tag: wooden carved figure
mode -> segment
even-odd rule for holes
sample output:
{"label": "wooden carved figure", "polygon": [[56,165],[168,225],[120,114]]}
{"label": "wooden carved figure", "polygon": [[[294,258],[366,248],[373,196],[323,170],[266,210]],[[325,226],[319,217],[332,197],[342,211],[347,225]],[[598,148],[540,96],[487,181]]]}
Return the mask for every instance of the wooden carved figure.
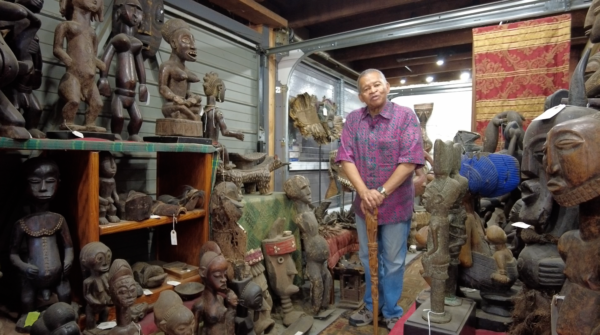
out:
{"label": "wooden carved figure", "polygon": [[[38,36],[36,34],[41,26],[41,22],[36,16],[30,16],[12,22],[13,25],[6,36],[6,41],[21,64],[28,64],[22,69],[18,69],[24,71],[14,80],[12,89],[6,89],[5,92],[13,105],[17,110],[21,109],[25,117],[26,126],[30,134],[35,138],[45,138],[45,134],[38,129],[40,119],[42,112],[42,108],[32,90],[40,88],[42,81],[42,59]],[[33,13],[38,14],[42,9],[44,2],[31,0],[19,0],[14,3],[21,5]]]}
{"label": "wooden carved figure", "polygon": [[293,282],[297,272],[294,262],[290,254],[296,250],[295,237],[288,231],[283,231],[284,218],[279,218],[273,225],[267,239],[262,241],[263,247],[266,254],[265,262],[271,290],[280,297],[283,315],[283,322],[284,326],[289,326],[300,318],[303,313],[299,311],[294,311],[291,300],[291,296],[300,290]]}
{"label": "wooden carved figure", "polygon": [[116,183],[114,177],[117,171],[116,164],[114,158],[110,152],[104,151],[100,153],[100,180],[99,197],[100,209],[99,211],[100,217],[99,221],[101,226],[109,223],[117,223],[121,221],[117,215],[117,205],[119,205],[119,197],[116,188]]}
{"label": "wooden carved figure", "polygon": [[333,287],[333,282],[331,274],[327,267],[327,260],[330,255],[329,246],[324,237],[319,234],[319,225],[314,212],[310,209],[311,199],[311,192],[308,180],[303,176],[299,176],[290,177],[284,184],[284,190],[288,198],[294,202],[297,214],[294,220],[301,230],[306,257],[306,272],[311,284],[311,312],[317,314],[322,309],[327,309],[329,306],[330,292]]}
{"label": "wooden carved figure", "polygon": [[[26,123],[23,117],[8,98],[0,90],[0,137],[5,137],[19,139],[29,139],[32,135],[24,128]],[[33,62],[20,61],[11,50],[9,46],[4,40],[4,35],[0,34],[0,68],[0,88],[4,88],[15,80],[19,76],[31,72],[33,68]],[[0,3],[0,30],[12,29],[15,23],[21,20],[27,20],[31,23],[37,22],[38,28],[41,23],[34,13],[22,5],[2,0]]]}
{"label": "wooden carved figure", "polygon": [[108,275],[112,258],[112,252],[106,245],[101,242],[90,242],[82,248],[79,259],[84,277],[83,287],[84,297],[87,303],[85,308],[86,320],[86,325],[85,329],[90,330],[96,328],[96,315],[98,315],[98,323],[106,321],[108,316],[108,306],[113,305],[109,294]]}
{"label": "wooden carved figure", "polygon": [[[28,184],[26,188],[27,194],[31,200],[31,214],[18,221],[13,228],[10,252],[10,261],[21,275],[21,296],[22,312],[26,313],[35,310],[36,296],[40,293],[43,300],[48,301],[51,296],[51,290],[55,291],[60,302],[71,302],[71,290],[67,275],[71,269],[74,255],[72,241],[66,221],[62,215],[48,211],[50,202],[56,193],[58,187],[60,176],[58,168],[54,162],[44,158],[34,158],[26,161],[23,168]],[[27,245],[27,254],[20,254],[21,246],[23,242]]]}
{"label": "wooden carved figure", "polygon": [[423,147],[426,152],[430,153],[433,146],[432,142],[428,136],[426,126],[428,121],[432,114],[433,107],[434,103],[423,103],[414,105],[414,110],[419,120],[423,141]]}
{"label": "wooden carved figure", "polygon": [[[68,20],[56,25],[53,50],[54,56],[66,65],[66,72],[61,79],[58,89],[59,95],[65,104],[62,110],[64,121],[60,128],[64,130],[73,130],[97,132],[105,132],[107,129],[95,125],[95,121],[101,110],[103,105],[98,89],[94,81],[96,70],[105,71],[107,66],[97,57],[97,37],[94,29],[91,25],[92,20],[103,21],[103,2],[96,0],[60,0],[60,6],[61,14]],[[88,106],[84,125],[75,125],[74,120],[81,101],[87,102]],[[63,49],[63,42],[66,38],[67,42],[67,49]]]}
{"label": "wooden carved figure", "polygon": [[170,19],[163,26],[161,30],[162,35],[166,42],[170,44],[172,51],[169,59],[161,64],[159,70],[159,92],[167,101],[162,108],[162,112],[165,118],[196,120],[200,119],[200,110],[201,97],[189,91],[190,83],[200,82],[199,78],[185,66],[185,62],[195,62],[196,58],[196,49],[193,36],[187,23],[180,19]]}
{"label": "wooden carved figure", "polygon": [[207,97],[207,104],[204,108],[204,112],[202,116],[202,120],[205,128],[204,137],[212,139],[212,143],[220,152],[220,156],[223,160],[224,168],[227,169],[235,167],[230,165],[228,152],[225,146],[219,142],[219,131],[223,136],[236,138],[241,141],[245,140],[243,132],[232,131],[228,129],[224,119],[223,113],[216,107],[216,101],[221,103],[225,101],[225,94],[226,88],[223,80],[219,78],[217,73],[213,72],[208,72],[203,79],[203,86],[205,94]]}
{"label": "wooden carved figure", "polygon": [[166,279],[168,275],[164,270],[162,266],[156,265],[151,265],[145,262],[135,262],[132,267],[134,278],[143,288],[154,288],[158,287],[162,285]]}
{"label": "wooden carved figure", "polygon": [[269,334],[274,328],[275,323],[271,316],[271,309],[273,305],[273,300],[269,292],[267,281],[264,274],[265,270],[265,267],[263,263],[264,258],[261,248],[253,249],[246,252],[244,260],[246,264],[250,266],[250,271],[252,275],[252,280],[261,288],[263,300],[258,315],[254,320],[254,330],[256,334]]}
{"label": "wooden carved figure", "polygon": [[237,308],[237,312],[235,320],[235,335],[255,335],[257,334],[254,329],[254,321],[261,309],[263,300],[261,287],[252,281],[252,277],[248,277],[248,278],[232,281],[232,287],[234,291],[239,298],[239,302]]}
{"label": "wooden carved figure", "polygon": [[600,252],[600,160],[597,155],[600,145],[600,112],[592,115],[564,122],[553,127],[548,134],[544,150],[544,163],[548,176],[547,185],[555,200],[562,206],[569,207],[579,205],[579,230],[571,230],[561,236],[558,243],[558,250],[565,263],[565,274],[567,278],[560,294],[564,296],[557,322],[557,333],[561,335],[574,334],[600,334],[600,276],[597,270],[600,266],[597,256]]}
{"label": "wooden carved figure", "polygon": [[130,119],[128,126],[129,140],[141,142],[142,138],[138,134],[143,122],[141,111],[135,102],[135,88],[139,80],[139,99],[143,102],[148,101],[148,92],[146,86],[146,76],[143,62],[142,49],[143,43],[134,36],[134,32],[139,25],[142,18],[142,8],[138,0],[117,0],[114,5],[115,9],[114,13],[113,24],[120,28],[119,33],[113,36],[105,50],[102,59],[105,65],[105,69],[101,71],[98,85],[100,93],[109,98],[111,94],[110,86],[107,78],[110,65],[115,54],[117,55],[116,87],[111,105],[112,114],[111,125],[111,130],[117,139],[121,141],[121,134],[124,122],[123,108],[127,109]]}
{"label": "wooden carved figure", "polygon": [[141,331],[141,327],[132,320],[131,312],[131,308],[134,304],[137,297],[137,289],[132,270],[129,264],[124,259],[115,259],[111,266],[108,274],[109,288],[109,293],[116,310],[116,321],[117,325],[108,332],[108,335],[144,335]]}
{"label": "wooden carved figure", "polygon": [[237,222],[242,217],[244,205],[241,201],[241,197],[235,184],[231,182],[223,182],[216,185],[211,195],[210,208],[210,212],[212,219],[213,238],[219,245],[224,255],[230,262],[243,260],[247,249],[247,236],[245,231]]}
{"label": "wooden carved figure", "polygon": [[156,54],[162,41],[161,29],[164,24],[164,7],[163,0],[141,0],[140,2],[142,9],[143,17],[141,23],[138,27],[135,36],[137,38],[143,43],[143,47],[142,52],[144,59],[153,58]]}
{"label": "wooden carved figure", "polygon": [[511,252],[506,245],[506,234],[503,229],[498,226],[491,226],[486,229],[486,239],[493,245],[495,250],[493,254],[493,257],[496,262],[497,269],[492,275],[492,280],[499,283],[506,284],[512,281],[513,283],[515,278],[510,278],[507,268],[510,266],[515,269],[516,262]]}
{"label": "wooden carved figure", "polygon": [[161,292],[159,297],[154,306],[154,321],[158,329],[166,335],[194,335],[197,323],[191,310],[184,306],[182,300],[178,294],[171,290],[166,290]]}
{"label": "wooden carved figure", "polygon": [[238,298],[234,292],[227,287],[227,279],[226,274],[228,267],[228,263],[217,244],[213,241],[208,241],[201,247],[199,258],[199,267],[200,275],[205,286],[205,288],[200,298],[194,305],[192,309],[198,322],[203,321],[204,325],[197,335],[231,335],[235,334],[235,330],[234,320],[238,303]]}
{"label": "wooden carved figure", "polygon": [[53,304],[40,314],[39,318],[32,324],[30,334],[33,335],[81,335],[81,332],[77,323],[78,316],[71,305],[63,302],[59,302]]}
{"label": "wooden carved figure", "polygon": [[434,167],[435,179],[427,185],[425,192],[422,197],[425,208],[431,215],[427,244],[428,248],[422,259],[424,270],[423,276],[431,279],[431,312],[423,312],[422,317],[426,320],[437,323],[446,323],[451,321],[452,315],[444,310],[445,290],[445,282],[448,278],[448,267],[450,262],[449,247],[449,224],[448,215],[451,207],[456,203],[461,191],[459,182],[450,177],[453,164],[454,149],[452,142],[436,140],[434,146]]}

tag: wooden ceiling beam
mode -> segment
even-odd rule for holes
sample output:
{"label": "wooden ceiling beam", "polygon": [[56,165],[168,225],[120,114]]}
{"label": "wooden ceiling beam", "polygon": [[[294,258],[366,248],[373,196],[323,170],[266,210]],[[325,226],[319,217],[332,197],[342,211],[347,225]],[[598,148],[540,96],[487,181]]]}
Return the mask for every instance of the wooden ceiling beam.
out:
{"label": "wooden ceiling beam", "polygon": [[431,34],[411,37],[388,41],[375,43],[349,48],[339,49],[332,52],[334,58],[339,61],[346,62],[385,56],[394,55],[423,50],[429,50],[459,45],[472,44],[473,40],[472,33],[472,29],[464,29]]}
{"label": "wooden ceiling beam", "polygon": [[304,2],[303,11],[297,11],[288,15],[290,28],[302,27],[354,16],[358,14],[365,15],[374,11],[383,10],[408,4],[412,4],[420,2],[424,2],[424,0],[382,0],[372,1],[356,0],[332,1],[314,0],[316,1]]}
{"label": "wooden ceiling beam", "polygon": [[[428,50],[406,54],[401,54],[357,61],[352,63],[352,67],[359,72],[369,68],[375,68],[381,70],[407,66],[411,66],[434,63],[438,60],[438,55],[441,55],[445,61],[452,61],[472,58],[472,51],[455,52],[449,48],[448,49]],[[472,49],[471,45],[464,45],[468,47],[460,49]]]}
{"label": "wooden ceiling beam", "polygon": [[[399,87],[411,85],[422,84],[427,84],[426,78],[430,75],[420,75],[409,77],[394,77],[386,78],[392,87]],[[453,71],[451,72],[441,73],[434,75],[434,82],[445,82],[449,81],[460,80],[460,76],[463,71]],[[399,80],[404,79],[407,81],[402,85]]]}
{"label": "wooden ceiling beam", "polygon": [[266,25],[272,28],[288,27],[288,21],[284,18],[260,4],[253,0],[211,0],[209,1],[231,12],[236,15],[249,21],[254,24],[261,24]]}
{"label": "wooden ceiling beam", "polygon": [[417,65],[410,67],[410,71],[405,67],[393,69],[384,70],[382,71],[386,77],[395,77],[412,76],[428,74],[432,74],[457,71],[464,70],[472,68],[472,60],[470,57],[469,59],[457,60],[459,61],[445,62],[443,65],[439,66],[435,63],[431,64]]}

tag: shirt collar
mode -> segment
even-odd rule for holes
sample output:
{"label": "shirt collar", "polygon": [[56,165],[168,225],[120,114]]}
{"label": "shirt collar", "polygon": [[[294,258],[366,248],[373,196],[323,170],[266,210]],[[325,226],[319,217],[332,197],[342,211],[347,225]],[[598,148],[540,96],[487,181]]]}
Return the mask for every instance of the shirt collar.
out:
{"label": "shirt collar", "polygon": [[[393,115],[393,102],[389,101],[387,101],[381,112],[378,114],[387,119],[392,119]],[[365,106],[362,113],[362,119],[370,115],[368,111],[368,107],[366,106]]]}

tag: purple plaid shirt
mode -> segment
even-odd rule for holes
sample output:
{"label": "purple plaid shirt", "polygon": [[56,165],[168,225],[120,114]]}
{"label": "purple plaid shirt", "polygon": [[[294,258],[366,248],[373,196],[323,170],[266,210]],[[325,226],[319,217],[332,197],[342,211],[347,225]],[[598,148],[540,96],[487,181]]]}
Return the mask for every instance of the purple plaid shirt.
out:
{"label": "purple plaid shirt", "polygon": [[[372,118],[368,112],[367,107],[355,110],[347,116],[336,159],[336,163],[343,161],[348,161],[355,164],[362,179],[369,189],[375,189],[383,185],[390,177],[400,163],[413,163],[419,167],[425,164],[420,125],[416,115],[410,108],[404,107],[388,101],[380,114]],[[412,219],[414,195],[414,187],[411,175],[392,194],[387,197],[379,208],[378,223],[383,224],[398,223]],[[354,201],[355,211],[361,218],[365,217],[360,207],[361,198],[357,196]]]}

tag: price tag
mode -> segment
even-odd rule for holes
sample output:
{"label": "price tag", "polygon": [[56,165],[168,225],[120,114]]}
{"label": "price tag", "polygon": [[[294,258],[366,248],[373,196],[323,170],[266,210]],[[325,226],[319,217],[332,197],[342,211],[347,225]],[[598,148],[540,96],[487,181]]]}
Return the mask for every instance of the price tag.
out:
{"label": "price tag", "polygon": [[27,315],[24,326],[27,327],[32,326],[35,321],[39,319],[40,313],[38,312],[29,312]]}
{"label": "price tag", "polygon": [[513,227],[527,229],[531,227],[532,226],[523,222],[516,222],[511,224]]}
{"label": "price tag", "polygon": [[162,218],[158,215],[151,215],[150,218],[153,219],[159,219]]}
{"label": "price tag", "polygon": [[77,131],[72,131],[72,134],[79,138],[84,138],[84,136],[81,132]]}
{"label": "price tag", "polygon": [[116,321],[109,321],[107,322],[103,322],[98,325],[97,328],[103,330],[111,329],[115,327],[116,325]]}
{"label": "price tag", "polygon": [[563,104],[559,104],[559,105],[553,107],[547,110],[543,113],[534,119],[534,121],[537,120],[544,120],[549,119],[555,116],[556,115],[566,107],[567,106]]}
{"label": "price tag", "polygon": [[177,234],[175,230],[172,230],[171,233],[171,244],[173,245],[177,245]]}
{"label": "price tag", "polygon": [[166,283],[169,285],[176,286],[181,284],[180,282],[176,281],[167,281]]}
{"label": "price tag", "polygon": [[153,293],[151,290],[147,289],[143,289],[143,294],[146,295],[152,295]]}

